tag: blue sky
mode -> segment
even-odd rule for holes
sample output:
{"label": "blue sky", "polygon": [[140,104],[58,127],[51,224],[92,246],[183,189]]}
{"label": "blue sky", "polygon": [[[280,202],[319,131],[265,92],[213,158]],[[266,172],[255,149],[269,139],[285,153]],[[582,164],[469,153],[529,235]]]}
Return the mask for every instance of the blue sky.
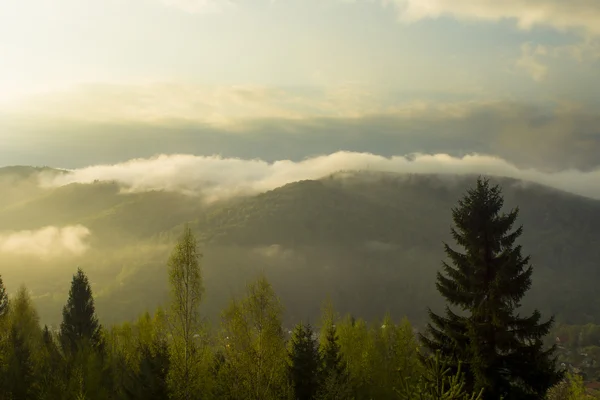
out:
{"label": "blue sky", "polygon": [[[600,149],[598,116],[600,78],[600,2],[593,0],[235,0],[0,0],[0,152],[5,164],[61,163],[69,167],[152,155],[161,152],[223,153],[230,156],[297,159],[319,153],[319,137],[323,153],[345,150],[385,153],[392,142],[395,154],[418,152],[460,154],[479,151],[538,168],[593,168],[600,163],[594,152]],[[444,137],[444,128],[452,131],[453,140]],[[529,163],[521,151],[532,151]],[[293,142],[293,152],[280,142]]]}

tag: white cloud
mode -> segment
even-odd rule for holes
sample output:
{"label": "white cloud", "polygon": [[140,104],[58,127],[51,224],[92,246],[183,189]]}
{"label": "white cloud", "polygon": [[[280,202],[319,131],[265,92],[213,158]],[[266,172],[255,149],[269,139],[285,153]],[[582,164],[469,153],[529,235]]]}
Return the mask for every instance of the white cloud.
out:
{"label": "white cloud", "polygon": [[234,3],[228,0],[158,0],[163,4],[169,7],[173,7],[188,13],[195,14],[212,14],[221,12],[226,8],[232,7]]}
{"label": "white cloud", "polygon": [[550,48],[548,54],[554,57],[569,57],[581,63],[588,62],[595,62],[600,60],[600,39],[587,37],[580,42],[566,45],[554,46]]}
{"label": "white cloud", "polygon": [[79,225],[73,226],[57,227],[51,226],[45,227],[38,230],[29,230],[13,232],[0,232],[0,253],[14,254],[19,255],[31,255],[45,258],[49,258],[66,255],[81,255],[88,250],[88,245],[85,241],[90,234],[90,232],[86,227]]}
{"label": "white cloud", "polygon": [[570,170],[553,173],[542,172],[532,169],[521,169],[497,157],[476,154],[458,158],[445,154],[398,156],[388,158],[368,153],[339,152],[295,162],[286,159],[270,163],[257,159],[253,160],[185,155],[162,155],[147,159],[135,159],[124,163],[112,165],[98,165],[72,171],[64,176],[41,178],[44,185],[59,186],[75,182],[90,183],[96,180],[107,181],[116,181],[122,184],[125,191],[135,192],[157,190],[178,191],[190,194],[200,194],[210,201],[246,194],[253,194],[273,189],[288,183],[306,179],[317,179],[342,170],[369,170],[404,173],[485,174],[510,177],[539,183],[560,189],[600,199],[600,170],[585,172]]}
{"label": "white cloud", "polygon": [[531,76],[534,81],[539,82],[543,81],[546,77],[548,72],[548,67],[540,61],[538,57],[541,56],[547,55],[548,51],[545,47],[539,45],[534,47],[531,43],[526,43],[521,46],[521,57],[517,60],[515,64],[517,68],[521,69]]}
{"label": "white cloud", "polygon": [[577,30],[599,35],[600,31],[600,2],[593,0],[486,0],[382,0],[384,5],[392,4],[397,8],[400,19],[406,22],[412,22],[429,18],[438,18],[444,16],[452,16],[459,19],[498,21],[505,19],[512,19],[516,21],[518,26],[523,29],[529,29],[536,26],[543,26],[552,27],[559,30]]}
{"label": "white cloud", "polygon": [[420,113],[440,113],[451,112],[471,106],[466,104],[437,105],[420,102],[401,102],[387,98],[385,93],[367,89],[364,85],[351,83],[305,92],[254,85],[224,86],[209,86],[169,83],[155,83],[143,85],[123,85],[111,84],[81,85],[59,92],[52,92],[29,97],[6,104],[0,110],[7,115],[15,115],[28,120],[43,118],[92,122],[136,122],[147,123],[183,121],[230,127],[240,121],[267,119],[298,119],[325,117],[352,118],[376,114],[393,113],[400,116],[413,116]]}

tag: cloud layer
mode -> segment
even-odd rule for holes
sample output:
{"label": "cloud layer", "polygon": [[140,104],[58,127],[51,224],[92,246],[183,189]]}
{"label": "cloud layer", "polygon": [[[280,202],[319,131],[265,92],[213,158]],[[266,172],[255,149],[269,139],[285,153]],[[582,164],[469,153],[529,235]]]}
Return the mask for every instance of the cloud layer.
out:
{"label": "cloud layer", "polygon": [[88,249],[88,245],[85,241],[90,234],[90,231],[86,227],[79,225],[74,226],[56,227],[50,226],[37,230],[30,230],[14,232],[8,232],[0,233],[0,253],[19,255],[32,255],[44,258],[50,258],[67,255],[76,256],[84,254]]}
{"label": "cloud layer", "polygon": [[396,6],[402,20],[410,22],[428,18],[438,18],[442,16],[453,16],[459,19],[497,21],[504,19],[511,19],[516,20],[519,27],[523,29],[528,29],[538,26],[552,27],[561,30],[581,30],[596,35],[600,35],[600,3],[592,0],[507,0],[501,1],[487,0],[382,0],[384,4],[392,4]]}
{"label": "cloud layer", "polygon": [[600,170],[585,172],[570,170],[553,173],[546,173],[531,169],[520,169],[500,158],[483,155],[468,155],[460,158],[442,154],[384,157],[367,153],[337,152],[300,161],[281,160],[271,163],[260,160],[247,160],[235,158],[209,157],[189,155],[162,155],[146,159],[136,159],[123,163],[111,165],[98,165],[75,170],[68,174],[44,179],[42,184],[57,186],[73,183],[91,183],[96,180],[120,182],[125,191],[134,192],[157,190],[177,191],[189,194],[198,194],[210,201],[228,198],[233,196],[259,193],[279,187],[288,183],[306,179],[317,179],[342,170],[366,170],[404,173],[485,174],[510,177],[539,183],[578,194],[600,199]]}

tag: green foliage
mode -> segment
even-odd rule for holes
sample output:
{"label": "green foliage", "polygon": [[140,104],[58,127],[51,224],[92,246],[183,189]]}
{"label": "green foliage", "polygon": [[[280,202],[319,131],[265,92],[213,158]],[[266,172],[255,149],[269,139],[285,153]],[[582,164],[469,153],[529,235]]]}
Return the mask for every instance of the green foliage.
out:
{"label": "green foliage", "polygon": [[204,291],[199,260],[201,256],[197,248],[196,238],[190,229],[186,226],[168,261],[168,270],[171,293],[170,311],[168,315],[170,332],[172,336],[171,367],[169,371],[169,380],[174,398],[187,400],[191,399],[191,393],[198,391],[200,382],[199,376],[202,368],[202,362],[206,356],[206,351],[199,313],[199,308]]}
{"label": "green foliage", "polygon": [[288,372],[295,400],[314,400],[319,390],[319,377],[321,361],[318,344],[310,324],[306,324],[299,323],[295,328],[289,343],[288,357],[289,361]]}
{"label": "green foliage", "polygon": [[87,277],[81,268],[78,268],[77,272],[73,277],[67,302],[63,309],[63,318],[60,328],[60,339],[63,350],[70,354],[76,353],[84,343],[88,344],[97,349],[101,349],[102,345],[101,328],[96,315],[94,301],[91,288]]}
{"label": "green foliage", "polygon": [[[447,277],[439,275],[438,286],[451,302],[469,306],[443,317],[432,313],[432,324],[439,328],[429,339],[429,350],[438,350],[433,358],[421,353],[409,320],[394,322],[390,315],[400,315],[431,297],[430,262],[437,257],[430,246],[444,219],[443,205],[453,200],[458,187],[438,182],[423,186],[424,178],[384,179],[375,185],[371,175],[365,179],[334,179],[296,184],[259,196],[203,207],[204,214],[174,242],[174,229],[156,237],[155,241],[116,246],[110,254],[95,245],[85,259],[95,265],[91,276],[106,285],[98,292],[108,315],[119,321],[153,301],[152,309],[165,300],[161,293],[171,293],[167,308],[103,330],[98,320],[88,278],[80,269],[73,278],[58,338],[48,326],[43,329],[29,293],[23,288],[8,302],[10,311],[0,318],[0,398],[116,400],[151,399],[302,399],[385,400],[389,399],[466,400],[497,398],[498,390],[511,399],[543,398],[559,375],[542,340],[550,323],[539,323],[539,312],[526,319],[513,313],[531,279],[531,270],[514,242],[521,230],[510,232],[517,213],[498,215],[503,199],[483,181],[453,213],[456,225],[453,236],[465,249],[464,255],[445,247],[455,267],[446,266]],[[78,211],[61,204],[57,193],[79,198],[79,184],[53,191],[49,198],[29,204],[14,202],[0,210],[0,223],[32,206],[48,201],[64,221],[85,220],[101,228],[103,242],[110,234],[110,225],[101,225],[112,218],[123,220],[114,244],[128,234],[144,236],[157,226],[172,226],[168,216],[126,229],[153,209],[163,196],[159,193],[113,198],[115,188],[100,184],[93,190],[106,193]],[[288,339],[282,303],[265,275],[247,286],[246,297],[233,299],[222,315],[219,335],[215,335],[200,317],[200,304],[204,305],[204,285],[211,287],[210,293],[222,302],[235,287],[264,268],[293,304],[286,317],[294,322],[307,315],[316,315],[317,291],[331,290],[346,309],[357,309],[356,315],[339,318],[330,302],[323,310],[318,335],[314,335],[308,325],[299,324]],[[595,326],[562,327],[578,351],[597,352],[599,335]],[[581,378],[571,377],[549,390],[548,400],[585,399],[588,395]],[[200,255],[195,235],[197,229],[204,246],[211,241],[206,270],[200,271]],[[367,323],[363,316],[379,315],[382,303],[391,311],[382,319]],[[169,289],[166,285],[163,261],[174,244],[168,266]],[[48,294],[37,298],[49,309],[54,295]],[[52,284],[52,290],[66,291],[67,281]],[[129,290],[134,287],[148,297],[143,301]],[[117,271],[120,281],[106,287]],[[412,300],[402,307],[395,306],[402,298]],[[396,223],[407,229],[389,229]],[[489,390],[474,394],[475,387]],[[428,219],[417,215],[425,209]],[[50,281],[49,274],[36,279]],[[487,234],[488,244],[480,246]]]}
{"label": "green foliage", "polygon": [[16,400],[26,400],[36,396],[37,385],[35,371],[35,366],[33,358],[32,350],[29,346],[25,337],[25,333],[13,325],[10,332],[9,341],[11,349],[8,360],[8,370],[9,374],[5,381],[4,392],[7,393],[9,398]]}
{"label": "green foliage", "polygon": [[[395,316],[407,316],[415,326],[421,326],[429,319],[421,304],[427,304],[437,312],[442,310],[443,300],[435,288],[435,275],[443,250],[438,243],[452,239],[445,228],[451,215],[450,209],[470,183],[471,177],[425,175],[405,175],[357,172],[340,174],[316,181],[296,182],[266,193],[206,205],[196,197],[166,192],[122,193],[116,183],[75,184],[53,189],[36,188],[0,210],[0,224],[3,230],[35,229],[48,225],[59,226],[82,224],[91,229],[90,249],[80,257],[66,254],[56,258],[41,260],[31,256],[3,254],[0,260],[4,281],[25,282],[45,324],[58,324],[68,284],[65,278],[74,262],[85,266],[86,272],[93,282],[97,313],[105,325],[133,319],[141,312],[167,303],[169,288],[164,273],[164,261],[181,232],[181,224],[188,222],[202,245],[206,266],[203,271],[206,286],[212,288],[203,301],[203,315],[216,321],[231,295],[243,293],[245,283],[260,271],[264,271],[286,305],[285,323],[289,326],[304,318],[317,319],[321,302],[329,294],[344,314],[349,312],[370,321],[380,318],[384,309]],[[595,321],[600,312],[596,294],[597,262],[600,257],[600,202],[572,195],[541,186],[502,178],[493,178],[503,185],[507,206],[519,206],[519,217],[527,228],[522,237],[522,243],[540,267],[533,271],[534,284],[523,303],[526,312],[538,307],[544,315],[556,314],[558,321],[581,324]],[[14,186],[15,181],[0,187],[4,194]]]}
{"label": "green foliage", "polygon": [[57,338],[45,325],[42,334],[42,341],[40,366],[39,370],[40,382],[39,400],[56,400],[61,399],[62,394],[67,389],[65,388],[66,366],[63,357],[60,351]]}
{"label": "green foliage", "polygon": [[131,375],[124,391],[128,399],[137,399],[160,400],[168,398],[169,394],[168,375],[170,364],[169,348],[167,342],[157,338],[154,343],[150,344],[143,343],[136,349],[139,356],[139,363],[134,370],[128,370]]}
{"label": "green foliage", "polygon": [[459,365],[454,373],[452,367],[448,366],[441,354],[438,350],[436,354],[425,359],[424,364],[425,369],[424,374],[415,381],[407,378],[402,382],[400,388],[397,392],[401,399],[406,400],[481,400],[483,389],[478,394],[469,393],[466,388],[464,376]]}
{"label": "green foliage", "polygon": [[346,362],[343,358],[336,327],[331,321],[328,325],[322,327],[325,331],[325,335],[320,348],[323,369],[321,375],[322,381],[322,385],[317,397],[320,400],[330,400],[344,398],[350,399],[353,398],[350,377],[347,370]]}
{"label": "green foliage", "polygon": [[398,388],[405,379],[411,379],[421,374],[421,366],[418,360],[418,343],[409,322],[405,320],[398,324],[394,323],[388,314],[380,324],[375,324],[370,331],[372,350],[369,357],[369,366],[367,370],[371,371],[370,390],[370,397],[374,399],[393,399],[395,392],[394,388]]}
{"label": "green foliage", "polygon": [[541,323],[541,314],[536,310],[529,318],[514,314],[526,292],[530,288],[533,269],[529,264],[529,257],[521,256],[521,246],[514,244],[522,233],[522,226],[511,232],[518,215],[518,208],[507,214],[499,214],[504,203],[499,186],[490,186],[489,181],[479,178],[475,189],[468,190],[465,196],[452,211],[455,226],[450,230],[457,244],[465,249],[465,253],[457,252],[445,244],[446,253],[454,265],[443,263],[445,275],[439,272],[437,276],[437,288],[449,304],[467,312],[465,316],[459,316],[447,306],[445,318],[430,312],[432,324],[428,325],[429,336],[420,335],[424,345],[431,351],[440,351],[445,358],[451,361],[454,369],[464,359],[467,386],[468,390],[483,389],[485,399],[499,399],[503,397],[515,397],[521,399],[539,399],[553,385],[561,379],[561,374],[556,371],[552,357],[554,347],[546,351],[543,347],[543,337],[549,333],[554,319]]}
{"label": "green foliage", "polygon": [[38,370],[40,354],[38,350],[41,346],[42,333],[39,324],[39,318],[25,287],[21,287],[10,303],[7,324],[4,325],[4,329],[8,329],[8,333],[4,355],[5,355],[6,369],[1,383],[6,393],[14,399],[26,399],[38,397],[40,391]]}
{"label": "green foliage", "polygon": [[271,400],[280,399],[287,395],[286,362],[286,351],[281,318],[283,309],[269,282],[263,277],[248,285],[246,297],[241,300],[232,300],[231,305],[223,312],[221,340],[225,362],[220,370],[220,377],[226,384],[225,393],[221,394],[222,398],[257,400]]}

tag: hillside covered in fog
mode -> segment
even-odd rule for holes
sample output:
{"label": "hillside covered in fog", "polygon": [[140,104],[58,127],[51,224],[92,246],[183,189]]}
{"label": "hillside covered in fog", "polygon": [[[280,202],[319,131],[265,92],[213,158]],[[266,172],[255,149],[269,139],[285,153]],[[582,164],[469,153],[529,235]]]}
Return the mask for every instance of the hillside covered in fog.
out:
{"label": "hillside covered in fog", "polygon": [[[125,192],[118,182],[69,183],[54,187],[39,186],[39,177],[66,172],[20,167],[0,170],[2,197],[0,201],[0,255],[3,275],[10,291],[24,282],[31,291],[43,321],[57,323],[69,280],[77,265],[85,268],[91,279],[101,319],[108,321],[125,321],[165,301],[167,292],[166,259],[185,222],[189,224],[200,240],[207,291],[205,313],[211,318],[260,271],[265,271],[286,306],[286,319],[316,318],[322,301],[329,296],[340,309],[368,319],[389,311],[395,315],[406,315],[417,324],[424,322],[426,306],[441,307],[442,303],[433,283],[444,256],[441,242],[450,240],[451,208],[476,178],[471,175],[402,174],[373,172],[338,172],[319,179],[295,182],[257,194],[246,194],[209,202],[197,195],[165,190]],[[544,313],[556,313],[559,320],[574,323],[597,321],[600,310],[595,283],[600,276],[600,201],[532,183],[506,178],[493,178],[503,186],[507,209],[520,206],[519,223],[524,225],[523,252],[531,255],[534,268],[533,288],[525,300],[525,307],[536,306]]]}

